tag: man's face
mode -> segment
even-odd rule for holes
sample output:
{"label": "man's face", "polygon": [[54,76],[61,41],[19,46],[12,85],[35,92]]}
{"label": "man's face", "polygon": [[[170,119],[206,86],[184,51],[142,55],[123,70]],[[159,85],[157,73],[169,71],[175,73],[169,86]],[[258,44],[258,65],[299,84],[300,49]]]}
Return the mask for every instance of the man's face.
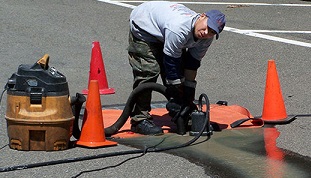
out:
{"label": "man's face", "polygon": [[207,22],[208,18],[205,14],[201,14],[201,15],[197,21],[196,22],[194,26],[194,34],[195,38],[200,39],[204,39],[213,38],[213,37],[216,33],[216,32],[207,26]]}

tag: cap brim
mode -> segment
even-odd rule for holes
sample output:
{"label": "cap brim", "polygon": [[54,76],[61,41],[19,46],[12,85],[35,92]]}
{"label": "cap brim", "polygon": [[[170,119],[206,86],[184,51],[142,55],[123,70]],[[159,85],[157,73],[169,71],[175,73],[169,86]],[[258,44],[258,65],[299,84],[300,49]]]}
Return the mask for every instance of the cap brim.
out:
{"label": "cap brim", "polygon": [[220,38],[219,37],[219,30],[217,24],[215,24],[211,19],[210,21],[210,17],[207,21],[207,23],[208,27],[209,27],[215,31],[216,33],[216,39]]}

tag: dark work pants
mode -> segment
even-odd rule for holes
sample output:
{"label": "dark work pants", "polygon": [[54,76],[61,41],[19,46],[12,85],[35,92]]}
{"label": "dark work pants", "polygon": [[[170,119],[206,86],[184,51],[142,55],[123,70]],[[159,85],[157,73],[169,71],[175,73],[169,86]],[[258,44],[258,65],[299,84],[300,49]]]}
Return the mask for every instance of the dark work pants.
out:
{"label": "dark work pants", "polygon": [[[134,79],[133,88],[134,89],[139,85],[143,83],[152,82],[156,83],[160,74],[163,83],[165,76],[163,66],[163,43],[150,43],[140,40],[133,36],[131,32],[129,34],[129,39],[128,56],[129,62],[132,68],[133,74]],[[151,106],[152,91],[144,91],[138,96],[137,101],[132,112],[131,117],[134,121],[138,121],[146,119],[152,119],[148,112],[151,110]]]}

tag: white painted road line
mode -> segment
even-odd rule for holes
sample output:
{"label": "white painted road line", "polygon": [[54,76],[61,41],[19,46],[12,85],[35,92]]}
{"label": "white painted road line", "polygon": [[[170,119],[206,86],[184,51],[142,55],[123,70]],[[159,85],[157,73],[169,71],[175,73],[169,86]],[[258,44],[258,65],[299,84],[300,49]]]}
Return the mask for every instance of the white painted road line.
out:
{"label": "white painted road line", "polygon": [[136,6],[132,5],[131,5],[117,1],[105,0],[98,0],[99,2],[103,2],[116,5],[120,6],[134,9]]}
{"label": "white painted road line", "polygon": [[[177,3],[188,4],[197,4],[202,5],[200,4],[219,5],[241,5],[258,6],[281,6],[298,7],[311,7],[311,4],[278,4],[260,3],[244,3],[226,2],[196,2],[188,1],[190,2],[178,1],[173,1]],[[146,1],[120,1],[118,2],[129,3],[139,3],[148,2]]]}
{"label": "white painted road line", "polygon": [[232,32],[245,35],[254,37],[261,38],[273,41],[281,42],[289,44],[297,45],[300,46],[307,47],[311,48],[311,43],[307,43],[299,41],[286,39],[284,38],[277,37],[269,35],[262,34],[258,33],[253,33],[255,32],[241,30],[234,28],[229,27],[225,27],[224,31],[225,30],[231,32]]}
{"label": "white painted road line", "polygon": [[244,32],[245,33],[249,32],[264,33],[287,33],[298,34],[296,33],[301,34],[311,34],[311,31],[293,31],[277,30],[240,30],[240,32]]}
{"label": "white painted road line", "polygon": [[[252,30],[242,30],[235,28],[225,26],[224,31],[227,31],[244,35],[260,38],[289,44],[311,48],[311,43],[309,43],[293,40],[263,34],[257,33],[255,32],[272,32],[274,31],[264,30]],[[300,5],[304,7],[309,6],[311,6],[311,4],[276,4],[256,3],[229,3],[221,2],[223,3],[213,2],[179,2],[181,3],[188,4],[200,4],[198,3],[205,4],[217,3],[220,4],[235,4],[260,5],[266,5],[291,6],[292,7]],[[112,4],[124,7],[131,8],[135,8],[136,6],[124,3],[122,2],[147,2],[145,1],[120,1],[102,0],[98,0],[98,1]],[[300,33],[310,33],[310,31],[297,31]],[[279,31],[282,32],[289,32],[293,33],[296,31]],[[277,34],[277,31],[273,32]]]}

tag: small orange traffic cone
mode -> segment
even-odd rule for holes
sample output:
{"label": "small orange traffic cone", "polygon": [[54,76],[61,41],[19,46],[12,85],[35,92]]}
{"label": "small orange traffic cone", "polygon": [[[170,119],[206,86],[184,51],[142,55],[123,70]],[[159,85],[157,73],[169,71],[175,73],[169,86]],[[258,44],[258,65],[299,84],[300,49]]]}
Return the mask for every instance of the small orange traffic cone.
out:
{"label": "small orange traffic cone", "polygon": [[283,98],[277,71],[276,69],[276,65],[274,60],[268,60],[268,65],[266,79],[266,84],[264,100],[262,118],[264,120],[268,120],[272,121],[277,120],[282,120],[287,118],[287,115]]}
{"label": "small orange traffic cone", "polygon": [[81,132],[81,135],[79,139],[76,144],[81,146],[90,147],[97,147],[112,146],[117,145],[117,143],[112,141],[106,140],[105,135],[101,104],[99,90],[98,81],[96,80],[91,80],[89,84],[89,93],[87,98],[86,105]]}
{"label": "small orange traffic cone", "polygon": [[[94,41],[92,44],[92,50],[90,66],[89,77],[89,82],[92,80],[98,80],[99,88],[99,93],[104,95],[109,94],[114,94],[115,92],[114,88],[109,88],[108,85],[104,63],[102,56],[102,54],[99,42],[98,41]],[[84,89],[83,91],[82,89],[82,94],[88,94],[88,89]]]}

